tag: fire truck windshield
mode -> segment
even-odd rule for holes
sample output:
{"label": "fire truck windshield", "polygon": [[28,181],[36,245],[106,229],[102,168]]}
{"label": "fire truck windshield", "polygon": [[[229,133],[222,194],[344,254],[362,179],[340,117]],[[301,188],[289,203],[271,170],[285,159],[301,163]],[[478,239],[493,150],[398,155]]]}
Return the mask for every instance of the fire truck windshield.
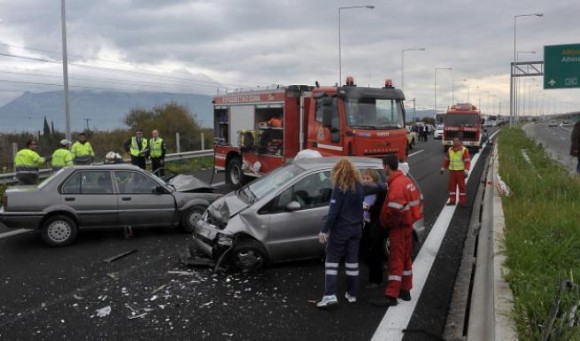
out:
{"label": "fire truck windshield", "polygon": [[459,127],[462,126],[477,126],[478,124],[478,115],[473,115],[453,114],[449,114],[445,116],[445,126]]}
{"label": "fire truck windshield", "polygon": [[366,129],[395,129],[404,127],[404,123],[402,109],[400,102],[396,100],[369,98],[358,98],[356,99],[347,99],[346,102],[347,125],[351,128]]}

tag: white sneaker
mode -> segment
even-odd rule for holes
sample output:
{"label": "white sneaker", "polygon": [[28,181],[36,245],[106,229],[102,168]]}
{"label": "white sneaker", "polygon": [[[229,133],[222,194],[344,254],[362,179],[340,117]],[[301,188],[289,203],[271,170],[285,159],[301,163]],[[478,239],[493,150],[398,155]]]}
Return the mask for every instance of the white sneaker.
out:
{"label": "white sneaker", "polygon": [[356,296],[352,296],[347,292],[346,294],[345,292],[345,297],[349,303],[355,303],[357,300]]}
{"label": "white sneaker", "polygon": [[336,296],[334,295],[325,295],[327,296],[323,296],[322,300],[315,305],[319,308],[326,308],[330,306],[338,304],[338,301]]}

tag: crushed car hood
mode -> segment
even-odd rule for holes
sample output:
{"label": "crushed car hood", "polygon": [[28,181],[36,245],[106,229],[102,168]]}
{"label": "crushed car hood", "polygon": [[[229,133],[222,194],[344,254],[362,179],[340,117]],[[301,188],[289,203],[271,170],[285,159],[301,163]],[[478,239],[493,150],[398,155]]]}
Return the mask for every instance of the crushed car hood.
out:
{"label": "crushed car hood", "polygon": [[235,192],[232,192],[216,200],[211,206],[218,211],[222,212],[226,215],[228,219],[234,216],[251,205],[238,198]]}
{"label": "crushed car hood", "polygon": [[214,188],[205,182],[197,178],[192,175],[186,174],[178,174],[169,180],[168,183],[172,185],[177,191],[182,192],[199,192],[197,193],[205,192],[214,192],[216,188]]}

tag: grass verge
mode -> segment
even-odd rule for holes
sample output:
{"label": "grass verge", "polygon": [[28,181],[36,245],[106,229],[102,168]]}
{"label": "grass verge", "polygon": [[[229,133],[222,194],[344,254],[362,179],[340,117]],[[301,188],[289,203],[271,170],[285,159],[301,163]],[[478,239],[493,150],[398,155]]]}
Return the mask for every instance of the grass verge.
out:
{"label": "grass verge", "polygon": [[[512,191],[511,196],[504,198],[503,202],[506,224],[505,250],[507,258],[506,265],[509,269],[505,276],[514,293],[515,317],[520,340],[539,340],[550,317],[550,310],[555,299],[560,280],[567,279],[575,280],[575,276],[580,275],[580,180],[570,176],[568,171],[558,163],[550,159],[543,149],[526,136],[521,128],[510,129],[504,128],[500,134],[498,142],[499,146],[500,174]],[[579,327],[574,328],[563,328],[564,336],[562,340],[580,340]],[[562,308],[580,299],[576,293],[563,295]],[[524,148],[533,166],[521,155]]]}
{"label": "grass verge", "polygon": [[167,162],[166,168],[170,171],[176,173],[190,173],[198,170],[205,169],[212,169],[213,165],[213,156],[206,156],[204,157]]}

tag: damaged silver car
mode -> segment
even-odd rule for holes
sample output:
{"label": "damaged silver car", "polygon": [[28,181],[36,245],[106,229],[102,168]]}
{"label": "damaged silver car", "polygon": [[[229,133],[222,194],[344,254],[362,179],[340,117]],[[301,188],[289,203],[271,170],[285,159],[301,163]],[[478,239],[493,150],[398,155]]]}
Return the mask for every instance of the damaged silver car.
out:
{"label": "damaged silver car", "polygon": [[[328,207],[333,187],[331,181],[331,169],[340,157],[326,157],[297,160],[277,169],[271,173],[217,200],[211,204],[201,218],[196,222],[193,238],[194,248],[212,259],[221,261],[227,255],[238,269],[253,270],[270,263],[321,257],[325,250],[318,240],[318,234],[328,212]],[[372,169],[379,171],[382,181],[386,180],[381,159],[353,157],[351,159],[359,170]],[[416,232],[423,233],[425,227],[416,225]]]}

